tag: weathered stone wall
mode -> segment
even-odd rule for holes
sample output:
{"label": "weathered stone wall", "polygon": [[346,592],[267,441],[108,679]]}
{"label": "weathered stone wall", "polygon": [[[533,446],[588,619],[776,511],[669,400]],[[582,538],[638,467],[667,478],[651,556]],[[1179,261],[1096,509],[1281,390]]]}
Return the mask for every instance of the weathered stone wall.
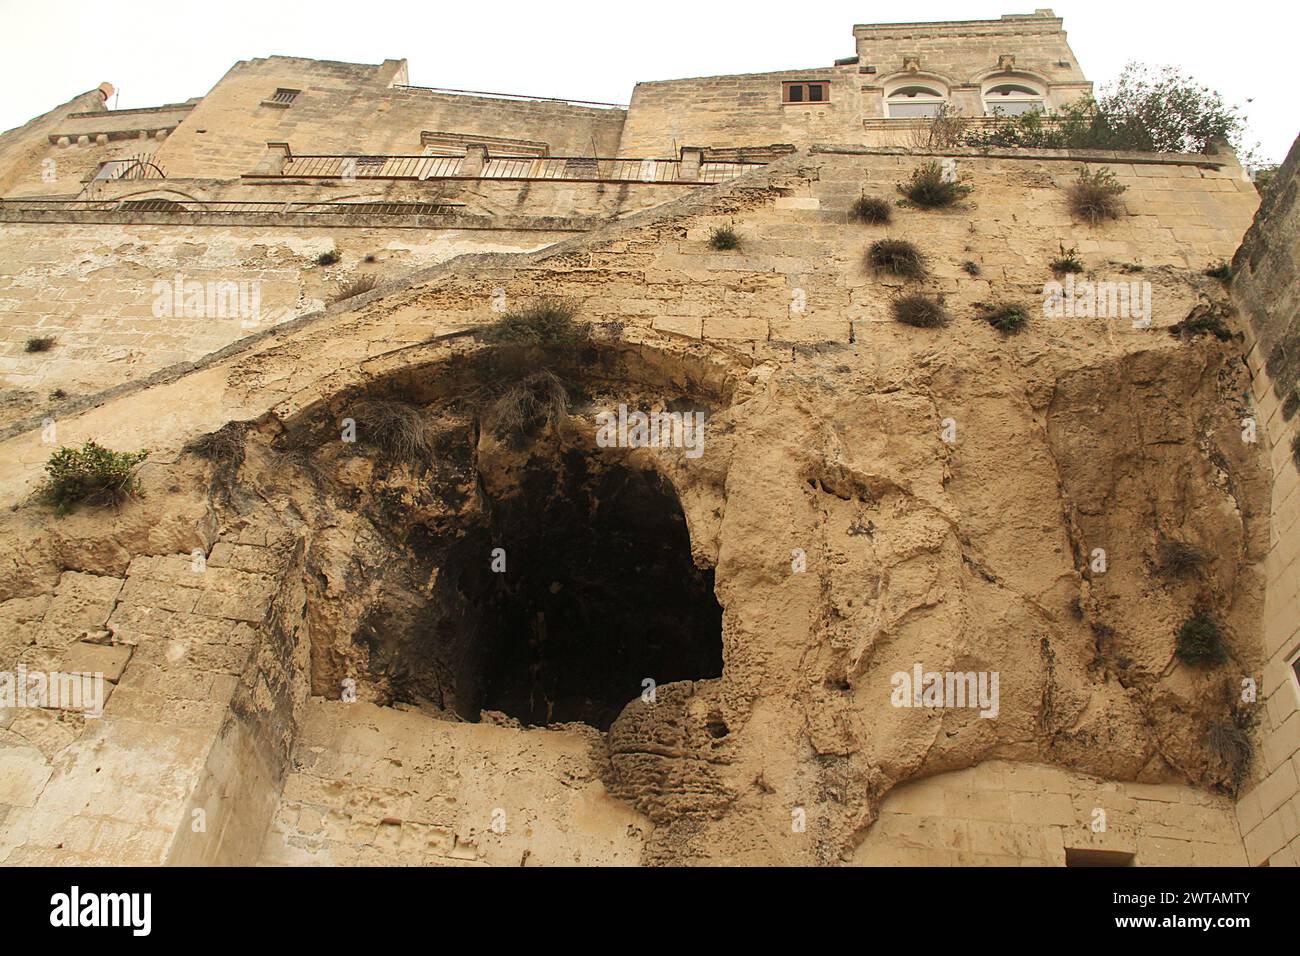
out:
{"label": "weathered stone wall", "polygon": [[[634,89],[619,149],[621,156],[669,157],[682,146],[749,147],[785,143],[805,145],[811,143],[862,143],[861,120],[864,108],[856,67],[824,67],[815,69],[638,83]],[[829,81],[831,98],[825,103],[783,104],[783,81]]]}
{"label": "weathered stone wall", "polygon": [[[83,149],[70,155],[49,142],[49,136],[68,122],[67,117],[76,113],[96,111],[105,112],[105,93],[97,89],[80,95],[19,127],[0,134],[0,196],[70,192],[74,193],[80,189],[80,178],[96,166],[100,158],[108,158],[109,147],[90,143]],[[54,160],[54,166],[43,161]]]}
{"label": "weathered stone wall", "polygon": [[1267,443],[1273,473],[1271,546],[1265,566],[1268,580],[1263,639],[1267,660],[1259,690],[1264,706],[1261,723],[1260,778],[1238,803],[1237,810],[1250,864],[1300,865],[1300,678],[1295,669],[1300,650],[1300,421],[1296,418],[1300,401],[1300,265],[1300,139],[1265,196],[1255,222],[1233,260],[1232,297],[1243,316],[1261,441]]}
{"label": "weathered stone wall", "polygon": [[[47,407],[48,394],[57,388],[73,397],[135,380],[175,363],[193,361],[250,334],[328,306],[347,282],[363,275],[385,281],[462,254],[537,249],[602,223],[676,198],[700,187],[674,184],[484,181],[247,184],[202,180],[106,183],[96,194],[102,200],[170,200],[193,212],[40,208],[9,212],[0,226],[0,423]],[[186,283],[256,283],[261,309],[254,321],[234,311],[187,311],[181,304],[159,314],[155,282],[174,283],[179,274]],[[313,204],[327,202],[448,203],[454,212],[448,217],[407,218],[370,211],[354,214],[281,214],[279,203]],[[27,353],[28,339],[52,336],[56,344],[46,352]],[[218,202],[271,202],[226,214]],[[342,256],[337,264],[322,267],[314,260],[332,248]]]}
{"label": "weathered stone wall", "polygon": [[[861,67],[875,67],[875,73],[861,78],[878,92],[870,101],[877,108],[867,116],[881,116],[879,89],[884,84],[907,76],[915,65],[917,79],[923,83],[926,77],[938,79],[952,94],[952,101],[966,116],[982,116],[981,81],[998,75],[1013,83],[1016,70],[1047,85],[1051,106],[1069,102],[1092,88],[1068,43],[1061,19],[1048,16],[1007,16],[1000,19],[937,24],[931,23],[860,25],[853,27]],[[999,58],[1007,55],[1014,57],[1013,71],[1002,71]]]}
{"label": "weathered stone wall", "polygon": [[884,866],[1064,866],[1067,849],[1121,854],[1137,866],[1239,866],[1247,863],[1230,800],[1186,786],[1105,781],[1054,767],[994,760],[970,769],[942,774],[903,785],[884,799],[878,819],[852,858],[855,865]]}
{"label": "weathered stone wall", "polygon": [[[682,145],[725,147],[822,143],[882,146],[911,144],[908,123],[885,123],[885,95],[898,85],[926,85],[938,88],[965,117],[983,117],[982,81],[995,75],[1013,83],[1019,75],[1046,89],[1048,107],[1054,108],[1079,98],[1092,90],[1069,47],[1059,19],[1035,16],[940,24],[902,24],[854,27],[859,62],[831,67],[638,83],[634,90],[620,146],[622,156],[666,156]],[[783,103],[783,81],[828,81],[829,101],[819,103]],[[1013,71],[1001,71],[999,59],[1008,54],[1015,58]]]}
{"label": "weathered stone wall", "polygon": [[[64,806],[86,751],[39,765],[22,737],[5,739],[18,772],[1,838],[14,860],[57,860],[59,831],[92,811],[111,821],[124,794],[153,787],[158,834],[131,860],[245,860],[260,846],[264,862],[475,861],[630,860],[653,861],[838,862],[872,834],[875,795],[919,772],[938,774],[995,757],[1067,764],[1070,802],[1096,800],[1096,777],[1153,782],[1206,778],[1197,729],[1213,678],[1170,663],[1175,629],[1189,590],[1153,579],[1145,564],[1162,534],[1190,534],[1218,550],[1212,587],[1236,627],[1234,651],[1250,662],[1259,610],[1263,485],[1220,388],[1235,389],[1232,344],[1172,337],[1168,330],[1218,289],[1201,270],[1234,250],[1257,202],[1236,166],[1213,158],[1094,157],[1127,184],[1124,219],[1094,227],[1071,221],[1063,192],[1084,159],[1057,154],[956,158],[975,188],[965,207],[941,212],[900,209],[887,229],[847,223],[848,204],[864,192],[893,199],[897,182],[928,156],[818,151],[532,255],[485,256],[434,267],[354,310],[333,312],[187,374],[59,419],[60,442],[153,448],[145,497],[116,515],[90,511],[59,521],[29,506],[4,516],[1,607],[18,622],[42,618],[66,567],[108,578],[124,610],[106,645],[130,644],[130,610],[253,624],[257,650],[222,672],[221,709],[189,739],[182,706],[144,697],[135,681],[160,681],[181,701],[192,656],[166,676],[133,668],[167,654],[168,642],[138,640],[108,707],[157,705],[143,749],[186,743],[179,753],[123,766],[93,805]],[[264,443],[305,416],[342,410],[360,384],[438,386],[431,364],[470,347],[462,333],[492,321],[496,288],[512,302],[555,293],[575,298],[584,317],[623,336],[611,348],[687,390],[724,379],[736,383],[699,470],[674,466],[697,560],[716,567],[723,623],[724,676],[663,696],[664,714],[639,708],[611,734],[620,805],[594,783],[588,734],[458,724],[341,701],[303,703],[292,653],[306,638],[271,626],[298,608],[290,576],[233,545],[272,548],[267,508],[339,551],[329,579],[345,580],[351,544],[287,505],[288,460],[272,456],[247,474],[251,528],[210,527],[204,477],[180,446],[233,420],[262,422]],[[1005,717],[996,722],[889,707],[888,673],[915,660],[1003,669]],[[1040,312],[1047,262],[1075,244],[1092,278],[1131,278],[1137,269],[1155,286],[1151,329],[1113,318],[1048,319]],[[931,265],[923,290],[943,298],[956,323],[947,330],[908,329],[889,318],[889,302],[906,284],[862,267],[864,248],[884,234],[918,242]],[[1120,825],[1180,828],[1200,818],[1219,862],[1235,861],[1217,803],[1178,785],[1177,812],[1117,802]],[[0,501],[17,505],[33,488],[50,449],[30,430],[0,445]],[[1046,858],[1043,827],[1067,830],[1080,822],[1027,807],[1040,835],[965,826],[998,856],[1024,834],[1026,859]],[[973,318],[976,301],[1021,301],[1032,315],[1025,335],[1006,340]],[[258,783],[236,799],[276,819],[263,845],[257,815],[218,807],[232,773],[251,767]],[[1089,579],[1080,562],[1099,537],[1121,554],[1104,580]],[[1117,626],[1128,662],[1096,643],[1084,616]],[[193,809],[208,809],[209,835],[233,832],[229,851],[187,832]],[[743,236],[742,249],[724,254],[707,246],[709,231],[728,222]],[[216,543],[202,584],[186,588],[190,549]],[[944,414],[961,422],[961,443],[949,448],[936,436]],[[672,754],[655,754],[644,743],[659,731],[672,734]],[[810,574],[790,573],[790,548],[807,548]],[[791,806],[807,808],[808,831],[791,833]],[[522,787],[490,771],[527,766]],[[1231,497],[1213,481],[1219,467],[1232,475]],[[119,849],[91,838],[86,858]],[[491,831],[495,809],[506,811],[506,833]],[[1125,461],[1116,475],[1092,467]],[[1171,848],[1153,843],[1147,863]],[[1138,802],[1151,792],[1115,791]]]}
{"label": "weathered stone wall", "polygon": [[640,815],[605,793],[592,752],[596,732],[529,730],[436,720],[416,711],[312,699],[295,746],[293,763],[260,862],[269,865],[636,865],[649,824]]}
{"label": "weathered stone wall", "polygon": [[[385,280],[465,253],[537,249],[565,236],[564,232],[438,230],[434,232],[379,225],[370,228],[216,226],[196,228],[161,224],[9,223],[0,226],[0,255],[8,266],[0,282],[0,383],[4,420],[41,409],[57,411],[60,396],[51,403],[50,392],[60,388],[70,398],[138,379],[167,366],[195,360],[248,335],[328,306],[348,281],[363,275]],[[186,283],[257,283],[261,311],[250,319],[236,310],[215,314],[207,308],[191,313],[172,295],[170,311],[162,311],[155,282],[174,285],[178,274]],[[56,343],[46,352],[27,353],[26,342],[33,337],[53,337]],[[319,266],[316,257],[334,249],[342,256],[336,265]]]}
{"label": "weathered stone wall", "polygon": [[[366,154],[419,155],[422,151],[421,132],[432,131],[477,134],[545,142],[555,156],[591,156],[594,147],[600,156],[615,156],[625,111],[542,101],[522,101],[448,94],[395,86],[404,82],[405,61],[388,61],[379,66],[274,57],[240,62],[229,71],[158,150],[157,161],[171,177],[235,178],[253,169],[265,153],[267,142],[288,143],[295,154]],[[287,107],[263,105],[280,88],[302,91]]]}

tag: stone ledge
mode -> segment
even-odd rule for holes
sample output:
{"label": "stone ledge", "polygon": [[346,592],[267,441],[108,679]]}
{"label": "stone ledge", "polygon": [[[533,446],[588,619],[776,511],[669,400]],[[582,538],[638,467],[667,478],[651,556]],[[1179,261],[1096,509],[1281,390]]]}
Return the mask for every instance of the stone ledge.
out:
{"label": "stone ledge", "polygon": [[976,147],[951,147],[943,149],[915,149],[904,147],[874,147],[851,145],[828,145],[816,144],[809,147],[809,154],[852,155],[966,157],[986,159],[1045,160],[1097,163],[1123,163],[1149,165],[1177,165],[1219,169],[1236,165],[1236,160],[1217,158],[1208,154],[1158,153],[1072,149],[988,149]]}

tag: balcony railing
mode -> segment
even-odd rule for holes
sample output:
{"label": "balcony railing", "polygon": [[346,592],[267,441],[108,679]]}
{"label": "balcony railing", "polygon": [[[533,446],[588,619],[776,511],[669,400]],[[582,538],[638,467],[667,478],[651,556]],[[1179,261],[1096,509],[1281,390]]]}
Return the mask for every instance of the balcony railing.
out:
{"label": "balcony railing", "polygon": [[699,185],[715,184],[732,180],[765,164],[756,162],[704,162],[691,166],[679,160],[584,157],[491,157],[475,163],[465,156],[390,155],[384,156],[296,155],[287,158],[279,172],[260,172],[245,174],[250,178],[271,178],[415,180],[464,179],[532,180]]}
{"label": "balcony railing", "polygon": [[453,178],[459,176],[464,156],[394,155],[384,156],[300,155],[287,160],[279,176],[287,178],[378,179],[424,180],[434,178]]}
{"label": "balcony railing", "polygon": [[334,215],[433,216],[464,212],[464,204],[435,202],[311,202],[175,200],[151,197],[140,199],[128,198],[75,200],[30,198],[0,199],[0,214],[9,211],[49,211],[151,213],[267,213],[279,215],[298,214],[327,216]]}
{"label": "balcony railing", "polygon": [[457,89],[404,85],[395,85],[396,89],[455,95],[464,95],[524,102],[545,102],[579,106],[583,107],[608,108],[627,110],[628,104],[594,101],[567,99],[551,97]]}

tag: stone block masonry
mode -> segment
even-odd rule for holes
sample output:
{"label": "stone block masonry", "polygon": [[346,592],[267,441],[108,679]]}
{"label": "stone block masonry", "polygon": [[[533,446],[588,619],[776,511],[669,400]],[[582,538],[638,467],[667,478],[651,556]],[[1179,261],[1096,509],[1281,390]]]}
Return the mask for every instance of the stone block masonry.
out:
{"label": "stone block masonry", "polygon": [[1259,774],[1236,805],[1250,865],[1300,865],[1300,670],[1300,471],[1300,359],[1300,206],[1294,201],[1300,184],[1300,143],[1298,139],[1269,189],[1255,222],[1232,261],[1231,295],[1245,319],[1248,354],[1261,429],[1270,447],[1273,473],[1271,548],[1265,565],[1268,584],[1262,641],[1267,658],[1258,687],[1263,712],[1260,729]]}
{"label": "stone block masonry", "polygon": [[[236,419],[280,427],[362,381],[429,380],[430,355],[469,346],[427,340],[493,322],[497,289],[512,303],[565,294],[600,328],[621,326],[624,349],[652,365],[677,349],[700,357],[700,370],[663,373],[708,381],[710,361],[736,363],[756,399],[767,377],[792,374],[815,389],[839,368],[887,386],[950,354],[965,362],[971,350],[1086,367],[1109,349],[1130,351],[1154,370],[1183,370],[1200,352],[1166,334],[1215,285],[1201,271],[1233,251],[1255,208],[1255,195],[1232,165],[1215,160],[1041,154],[953,157],[975,189],[962,209],[929,212],[899,207],[887,229],[848,223],[848,204],[864,192],[895,200],[898,185],[925,156],[892,151],[825,149],[792,157],[740,182],[642,212],[604,230],[536,253],[478,257],[434,266],[359,309],[330,312],[173,381],[118,395],[59,424],[61,435],[154,449],[153,486],[123,517],[166,504],[172,482],[186,488],[192,479],[168,466],[185,440]],[[8,862],[103,859],[109,853],[139,862],[416,863],[643,862],[669,852],[638,808],[607,794],[582,731],[453,724],[421,711],[306,698],[300,567],[291,541],[267,538],[267,528],[222,528],[205,536],[206,571],[196,573],[186,544],[137,545],[111,568],[63,572],[51,586],[14,591],[0,609],[32,635],[10,649],[15,659],[93,660],[116,678],[104,719],[82,728],[20,726],[0,758],[15,771],[1,837]],[[1060,863],[1067,849],[1133,852],[1139,862],[1239,863],[1248,852],[1223,801],[1186,785],[1109,784],[1095,775],[1037,766],[992,764],[898,789],[853,860]],[[1070,561],[1064,541],[1041,532],[1060,520],[1061,502],[1051,495],[1020,500],[1040,548],[1029,563],[982,506],[1009,445],[1045,429],[1021,403],[1003,398],[959,415],[970,436],[946,485],[972,509],[962,517],[1003,589],[1037,595],[1066,620]],[[1109,319],[1051,320],[1034,311],[1028,336],[1008,341],[971,322],[972,305],[993,295],[1037,305],[1060,244],[1074,245],[1094,278],[1145,275],[1157,289],[1152,330]],[[783,755],[760,788],[737,776],[745,751],[721,761],[710,791],[740,786],[755,860],[839,858],[813,840],[790,835],[787,801],[835,788],[832,758],[819,759],[815,778],[790,763],[801,746],[775,732]],[[888,318],[888,302],[904,286],[861,266],[865,247],[883,234],[918,242],[931,266],[924,290],[943,296],[963,335],[902,329]],[[885,431],[845,435],[845,448],[906,457],[944,396],[895,401],[886,393],[844,397],[856,425]],[[1085,163],[1110,166],[1126,186],[1124,219],[1095,228],[1071,222],[1062,189]],[[778,725],[788,704],[781,674],[762,671],[781,643],[756,656],[746,650],[762,631],[729,639],[724,681],[759,681],[772,708],[725,719],[742,748],[745,720]],[[27,493],[47,452],[29,431],[6,442],[0,485],[10,503]],[[859,469],[817,471],[817,507],[849,511],[893,486],[868,474],[873,493],[845,491]],[[911,527],[893,540],[876,512],[875,553],[913,554],[949,525]],[[743,520],[742,501],[774,487],[734,466],[724,536]],[[1061,487],[1048,453],[1019,455],[1019,470]],[[913,490],[946,484],[928,453],[907,473]],[[840,747],[836,722],[814,715],[813,740],[829,754]],[[742,235],[740,250],[710,249],[710,231],[725,223]],[[1109,837],[1088,837],[1094,798],[1110,815]],[[979,776],[992,774],[1014,799],[990,798]],[[760,416],[755,425],[778,432],[797,423]],[[700,505],[693,518],[704,526],[723,511]],[[750,557],[731,550],[723,574]],[[966,258],[980,263],[978,277],[959,267]]]}

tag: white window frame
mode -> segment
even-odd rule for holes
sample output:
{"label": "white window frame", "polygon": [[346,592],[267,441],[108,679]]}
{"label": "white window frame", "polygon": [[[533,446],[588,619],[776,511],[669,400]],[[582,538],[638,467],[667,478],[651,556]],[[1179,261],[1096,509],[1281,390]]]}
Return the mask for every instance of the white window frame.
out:
{"label": "white window frame", "polygon": [[[948,102],[948,98],[943,91],[933,84],[921,82],[898,86],[886,93],[885,98],[887,118],[923,119],[933,117]],[[894,104],[914,106],[933,106],[933,112],[903,116],[894,113]],[[908,94],[909,89],[918,91]]]}
{"label": "white window frame", "polygon": [[[982,94],[985,116],[1013,116],[1028,112],[1036,107],[1041,111],[1046,112],[1046,95],[1037,84],[1018,78],[991,81],[985,84]],[[994,91],[1004,87],[1012,87],[1018,89],[1015,93],[994,95]],[[998,112],[998,107],[1013,105],[1024,107],[1013,112],[1005,111]]]}

